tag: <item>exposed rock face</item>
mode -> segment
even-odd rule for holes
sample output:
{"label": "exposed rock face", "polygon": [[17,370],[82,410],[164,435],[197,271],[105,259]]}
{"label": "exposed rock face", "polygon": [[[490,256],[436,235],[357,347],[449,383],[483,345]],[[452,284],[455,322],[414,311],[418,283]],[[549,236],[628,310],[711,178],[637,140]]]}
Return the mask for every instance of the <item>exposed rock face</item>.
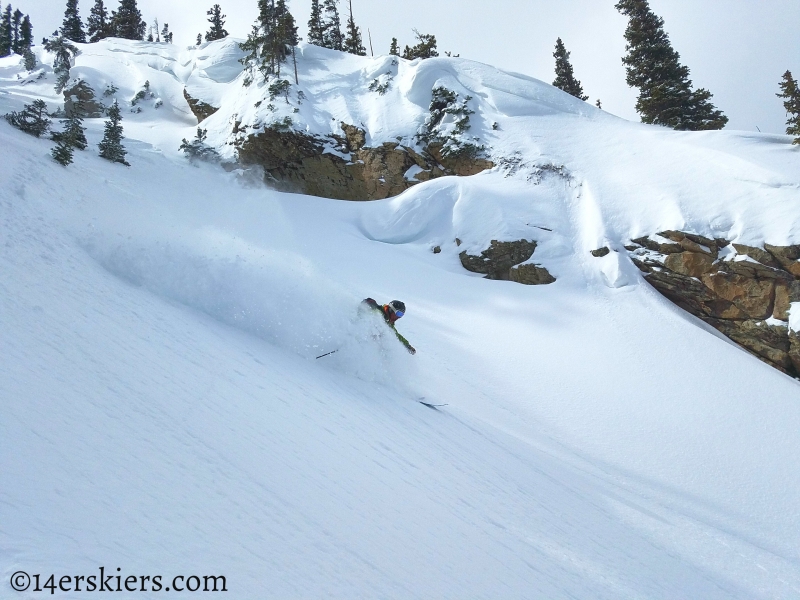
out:
{"label": "exposed rock face", "polygon": [[469,255],[466,251],[459,254],[462,265],[469,271],[486,275],[488,279],[513,281],[527,285],[541,285],[553,283],[557,280],[542,266],[531,264],[522,264],[532,257],[537,246],[535,241],[522,240],[511,242],[500,242],[492,239],[489,248],[481,252],[480,256]]}
{"label": "exposed rock face", "polygon": [[591,253],[594,257],[601,258],[610,254],[611,250],[607,247],[604,247],[591,251]]}
{"label": "exposed rock face", "polygon": [[190,96],[185,88],[184,89],[183,94],[192,112],[196,117],[199,123],[210,116],[217,112],[220,109],[200,100],[194,98]]}
{"label": "exposed rock face", "polygon": [[[345,136],[317,137],[291,130],[287,131],[271,128],[249,135],[237,142],[239,161],[243,164],[257,164],[264,168],[268,178],[280,188],[317,196],[347,200],[376,200],[398,195],[415,184],[446,175],[470,175],[494,166],[491,162],[481,159],[460,159],[447,166],[436,159],[428,150],[422,154],[411,148],[390,142],[374,147],[366,147],[366,133],[361,128],[341,123]],[[330,152],[331,145],[336,148],[336,152]]]}
{"label": "exposed rock face", "polygon": [[790,331],[787,324],[766,323],[772,317],[785,323],[788,319],[791,302],[800,302],[800,246],[779,247],[765,244],[765,249],[736,244],[727,259],[719,260],[720,251],[730,245],[726,240],[713,240],[682,232],[666,231],[649,238],[633,240],[639,247],[629,246],[634,263],[645,273],[646,278],[656,289],[683,309],[700,318],[761,359],[788,374],[800,378],[800,335]]}
{"label": "exposed rock face", "polygon": [[101,118],[105,113],[106,107],[96,99],[95,91],[83,80],[78,80],[74,85],[63,90],[64,100],[64,112],[68,118],[75,115],[84,118]]}

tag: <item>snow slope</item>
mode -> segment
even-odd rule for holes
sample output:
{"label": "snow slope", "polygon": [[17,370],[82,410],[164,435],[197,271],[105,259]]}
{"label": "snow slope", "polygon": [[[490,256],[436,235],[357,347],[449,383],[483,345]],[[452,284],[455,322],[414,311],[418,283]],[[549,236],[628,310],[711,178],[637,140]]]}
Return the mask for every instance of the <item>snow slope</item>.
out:
{"label": "snow slope", "polygon": [[[101,565],[128,575],[224,574],[235,598],[800,598],[800,439],[799,384],[725,341],[652,291],[621,253],[595,260],[587,251],[608,243],[615,250],[635,236],[673,227],[750,243],[799,243],[800,156],[785,137],[733,133],[681,134],[619,120],[537,82],[457,58],[399,63],[392,90],[381,98],[366,88],[390,59],[352,57],[305,46],[297,67],[307,98],[294,118],[311,132],[335,131],[340,120],[366,126],[372,143],[413,135],[422,122],[431,87],[439,81],[474,97],[473,130],[503,166],[472,178],[434,180],[384,202],[351,203],[278,193],[261,186],[257,173],[188,165],[176,149],[197,127],[182,98],[183,87],[222,106],[207,122],[210,138],[223,147],[235,114],[251,125],[268,117],[254,106],[260,87],[242,88],[234,44],[220,41],[195,50],[116,40],[83,47],[75,69],[98,89],[115,82],[121,102],[149,80],[156,94],[140,113],[124,113],[131,169],[106,163],[89,150],[65,170],[48,158],[50,145],[0,124],[0,403],[0,569],[5,582],[15,572],[93,575]],[[554,285],[533,287],[482,279],[462,269],[457,252],[483,249],[490,239],[537,239],[536,259],[559,278]],[[410,309],[398,328],[419,350],[412,358],[373,320],[358,316],[358,302],[365,297],[404,299]],[[0,111],[16,109],[33,96],[55,103],[51,77],[25,84],[13,59],[0,60]],[[88,122],[90,143],[100,141],[102,121]],[[450,405],[436,412],[415,402],[422,397]],[[313,356],[341,347],[338,353],[318,361]],[[540,167],[564,166],[564,176]]]}

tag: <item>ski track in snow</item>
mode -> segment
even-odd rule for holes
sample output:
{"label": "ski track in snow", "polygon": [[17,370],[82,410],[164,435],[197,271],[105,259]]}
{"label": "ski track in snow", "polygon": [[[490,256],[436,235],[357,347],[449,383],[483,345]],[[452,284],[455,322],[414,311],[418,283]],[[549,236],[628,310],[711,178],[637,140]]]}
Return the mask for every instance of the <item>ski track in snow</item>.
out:
{"label": "ski track in snow", "polygon": [[[680,134],[620,121],[537,82],[462,60],[400,61],[390,93],[383,98],[365,91],[370,80],[390,67],[389,58],[355,58],[304,46],[298,70],[309,97],[299,116],[318,134],[341,120],[365,124],[372,144],[397,134],[410,138],[422,119],[431,87],[442,80],[477,98],[476,126],[501,156],[520,151],[527,167],[507,178],[500,169],[471,178],[434,180],[386,202],[350,203],[276,193],[251,182],[250,175],[187,165],[175,149],[196,127],[181,97],[184,84],[225,107],[204,123],[216,144],[225,139],[233,112],[246,119],[265,118],[253,105],[257,83],[244,93],[236,83],[238,53],[230,40],[191,50],[119,41],[84,47],[75,70],[116,83],[129,99],[148,78],[166,105],[124,116],[131,169],[109,164],[94,155],[103,122],[87,121],[91,148],[66,170],[49,160],[49,142],[29,138],[0,121],[0,402],[0,572],[5,584],[12,573],[93,574],[100,565],[132,575],[224,574],[235,598],[800,598],[800,487],[800,392],[797,384],[709,331],[649,288],[627,259],[617,252],[595,260],[588,251],[607,244],[616,251],[630,238],[674,227],[751,243],[798,243],[798,155],[783,137],[736,133]],[[540,242],[533,259],[559,276],[556,285],[535,288],[484,280],[461,269],[458,252],[483,250],[490,240],[525,238]],[[420,351],[411,358],[377,320],[357,317],[358,303],[364,297],[404,299],[410,311],[397,327]],[[56,100],[49,80],[21,85],[12,59],[0,59],[0,110],[17,109],[33,96]],[[545,174],[536,185],[526,177],[536,164],[565,165],[567,176]],[[433,411],[415,401],[421,397],[449,405]]]}

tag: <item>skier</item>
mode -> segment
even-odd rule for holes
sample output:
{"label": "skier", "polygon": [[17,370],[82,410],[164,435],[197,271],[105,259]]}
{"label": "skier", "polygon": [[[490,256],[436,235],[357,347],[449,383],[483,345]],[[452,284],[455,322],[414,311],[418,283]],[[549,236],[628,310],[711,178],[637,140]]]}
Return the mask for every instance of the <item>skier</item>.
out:
{"label": "skier", "polygon": [[396,330],[395,325],[396,321],[404,316],[406,310],[404,302],[393,300],[388,304],[381,306],[373,298],[367,298],[361,303],[372,309],[381,313],[386,323],[393,331],[399,340],[406,348],[410,354],[415,355],[416,351],[404,337]]}

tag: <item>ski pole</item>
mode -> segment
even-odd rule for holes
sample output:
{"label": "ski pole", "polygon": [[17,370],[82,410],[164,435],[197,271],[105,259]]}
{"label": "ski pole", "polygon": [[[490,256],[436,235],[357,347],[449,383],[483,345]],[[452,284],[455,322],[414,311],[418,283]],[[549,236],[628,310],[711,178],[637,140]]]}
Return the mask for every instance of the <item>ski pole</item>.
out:
{"label": "ski pole", "polygon": [[333,354],[339,351],[339,349],[338,349],[331,352],[316,357],[316,359],[319,359]]}

